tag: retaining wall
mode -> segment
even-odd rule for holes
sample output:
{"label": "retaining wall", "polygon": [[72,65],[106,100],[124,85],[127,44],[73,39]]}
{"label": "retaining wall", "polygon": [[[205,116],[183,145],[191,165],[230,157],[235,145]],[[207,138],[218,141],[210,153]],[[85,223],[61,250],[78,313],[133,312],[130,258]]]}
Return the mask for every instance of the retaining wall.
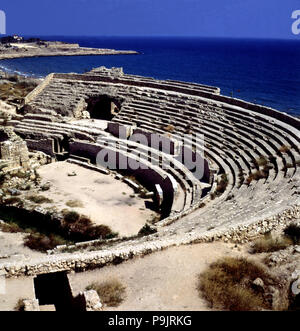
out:
{"label": "retaining wall", "polygon": [[244,243],[260,235],[268,232],[276,228],[277,229],[283,228],[293,221],[300,219],[300,206],[294,206],[278,215],[267,219],[260,220],[254,223],[248,224],[237,225],[228,229],[226,227],[211,231],[207,231],[203,233],[189,233],[182,237],[178,238],[158,238],[154,235],[143,238],[125,242],[117,247],[107,247],[97,251],[78,253],[74,253],[51,255],[28,263],[24,262],[3,264],[5,263],[0,264],[0,271],[4,269],[7,278],[13,277],[30,276],[52,272],[65,271],[83,271],[95,268],[99,268],[112,263],[124,261],[132,258],[136,256],[142,256],[176,245],[210,242],[216,240],[232,241],[236,243]]}

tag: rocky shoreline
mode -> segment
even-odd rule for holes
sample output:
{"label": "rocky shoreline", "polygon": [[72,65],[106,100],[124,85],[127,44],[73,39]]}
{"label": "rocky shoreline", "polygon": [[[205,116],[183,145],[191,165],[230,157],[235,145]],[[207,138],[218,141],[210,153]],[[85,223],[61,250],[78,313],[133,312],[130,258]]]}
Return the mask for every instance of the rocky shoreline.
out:
{"label": "rocky shoreline", "polygon": [[5,43],[0,43],[0,60],[7,59],[22,58],[35,57],[58,56],[74,56],[97,55],[135,55],[139,53],[132,50],[126,50],[104,49],[81,47],[77,44],[70,44],[61,42],[53,41],[38,41],[36,42],[27,42]]}
{"label": "rocky shoreline", "polygon": [[47,52],[42,50],[35,51],[19,52],[13,52],[5,54],[1,53],[0,56],[0,60],[8,59],[21,58],[36,57],[59,56],[75,56],[98,55],[136,55],[139,53],[135,51],[121,51],[110,49],[99,49],[85,48],[81,48],[77,50],[63,51],[64,50],[51,51]]}

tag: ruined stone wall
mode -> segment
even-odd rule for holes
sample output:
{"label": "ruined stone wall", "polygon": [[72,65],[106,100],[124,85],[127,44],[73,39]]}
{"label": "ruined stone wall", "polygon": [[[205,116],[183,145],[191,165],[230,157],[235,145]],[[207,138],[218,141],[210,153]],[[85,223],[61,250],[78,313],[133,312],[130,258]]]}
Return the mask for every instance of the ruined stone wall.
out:
{"label": "ruined stone wall", "polygon": [[99,251],[76,253],[50,255],[28,263],[20,262],[21,263],[0,264],[0,270],[5,270],[7,278],[13,277],[30,276],[52,272],[65,271],[83,271],[94,268],[99,268],[112,263],[117,260],[127,260],[137,256],[141,256],[176,245],[209,242],[217,240],[230,241],[237,243],[244,243],[262,234],[269,232],[274,229],[281,229],[293,221],[300,219],[300,206],[290,208],[278,215],[249,224],[237,225],[229,229],[225,227],[205,233],[197,234],[187,234],[183,237],[157,238],[153,235],[147,237],[125,242],[117,246],[105,248]]}
{"label": "ruined stone wall", "polygon": [[40,84],[30,93],[26,96],[24,100],[25,100],[25,105],[27,104],[37,97],[37,95],[43,91],[46,86],[50,83],[54,76],[54,74],[49,74],[44,80],[44,81]]}
{"label": "ruined stone wall", "polygon": [[12,167],[16,167],[21,166],[25,168],[28,168],[29,164],[29,158],[27,146],[26,142],[22,140],[10,141],[12,140],[8,140],[4,142],[3,141],[0,145],[1,153],[1,159],[10,161],[10,166]]}
{"label": "ruined stone wall", "polygon": [[76,74],[54,74],[54,78],[69,81],[98,82],[116,84],[120,84],[128,86],[163,90],[173,92],[187,94],[197,96],[209,96],[210,94],[214,94],[213,91],[209,92],[203,91],[201,89],[202,85],[198,85],[199,90],[196,90],[191,86],[187,83],[182,83],[182,86],[178,86],[165,84],[157,80],[142,80],[140,77],[133,79],[128,75],[121,76],[99,75],[94,75],[82,74],[84,75]]}
{"label": "ruined stone wall", "polygon": [[[123,173],[130,176],[134,176],[139,183],[140,183],[150,191],[155,191],[155,184],[159,184],[164,192],[164,200],[162,206],[161,205],[163,215],[166,215],[170,212],[173,204],[174,198],[174,190],[172,182],[168,176],[162,176],[158,168],[156,172],[156,170],[146,165],[141,161],[138,162],[142,165],[139,169],[132,169],[128,165],[125,169],[117,170]],[[103,147],[95,144],[91,144],[86,142],[76,141],[72,141],[70,144],[70,154],[90,159],[92,163],[96,163],[98,153],[104,149]],[[118,150],[114,153],[116,157],[112,164],[105,162],[105,164],[99,164],[104,167],[110,169],[115,170],[120,168],[120,160],[125,157]],[[128,157],[127,162],[133,164],[134,160]],[[111,151],[108,147],[106,151]],[[145,167],[144,169],[143,164]]]}
{"label": "ruined stone wall", "polygon": [[134,127],[132,126],[126,126],[119,123],[113,122],[109,122],[107,127],[107,131],[112,134],[112,135],[121,139],[126,139],[130,137],[132,135]]}
{"label": "ruined stone wall", "polygon": [[[173,92],[185,94],[192,96],[204,97],[217,102],[223,102],[228,104],[228,107],[233,106],[237,106],[247,110],[270,116],[295,127],[298,129],[300,128],[300,120],[285,113],[280,112],[271,108],[247,102],[242,100],[203,91],[195,90],[189,87],[188,83],[186,83],[186,87],[179,87],[168,85],[163,85],[159,83],[160,82],[155,80],[152,82],[142,81],[137,78],[134,80],[122,79],[123,76],[118,77],[89,75],[69,74],[55,74],[50,77],[48,76],[43,83],[28,96],[26,103],[30,102],[40,91],[38,89],[42,90],[50,82],[52,78],[55,78],[70,81],[98,82],[116,84],[123,84],[123,85],[140,87],[163,90],[170,92]],[[124,75],[125,78],[128,75]]]}
{"label": "ruined stone wall", "polygon": [[[5,265],[9,275],[32,274],[63,270],[82,270],[105,265],[117,259],[126,259],[175,245],[216,240],[232,241],[241,243],[273,229],[280,229],[292,221],[299,218],[299,167],[297,162],[299,158],[299,120],[270,108],[249,103],[244,101],[206,92],[192,85],[184,84],[163,84],[159,81],[119,75],[95,75],[57,74],[46,90],[32,102],[37,112],[45,110],[61,112],[71,116],[76,105],[80,108],[80,99],[88,94],[95,95],[104,89],[117,91],[128,102],[122,105],[124,111],[116,120],[126,124],[137,121],[138,125],[150,128],[159,133],[163,132],[164,124],[170,122],[179,133],[187,132],[184,122],[188,125],[193,123],[196,130],[198,125],[208,136],[207,154],[212,166],[216,165],[212,193],[216,193],[219,180],[224,172],[228,182],[224,192],[216,198],[208,197],[199,200],[197,185],[191,175],[178,182],[183,183],[184,203],[168,217],[156,223],[158,231],[155,235],[123,241],[112,241],[94,248],[99,250],[79,253],[51,255],[40,260],[27,263],[21,262],[16,265]],[[132,174],[147,187],[159,182],[167,196],[172,196],[174,189],[165,171],[153,167],[150,171],[135,171],[127,174]],[[105,148],[106,141],[99,140],[99,144],[71,140],[70,153],[90,160],[95,163],[98,152],[104,149],[117,150],[112,147]],[[274,155],[274,166],[270,167],[266,177],[246,183],[247,178],[253,171],[253,166],[259,157]],[[161,106],[162,113],[153,114],[157,103]],[[284,144],[290,150],[285,153],[278,153]],[[34,139],[27,130],[27,138]],[[181,179],[185,173],[181,176],[173,177]],[[72,134],[68,139],[77,136]],[[243,178],[239,183],[241,173]]]}
{"label": "ruined stone wall", "polygon": [[47,138],[43,139],[35,140],[30,139],[26,139],[27,144],[29,149],[31,150],[44,152],[44,153],[53,157],[55,157],[54,148],[54,140],[51,138]]}

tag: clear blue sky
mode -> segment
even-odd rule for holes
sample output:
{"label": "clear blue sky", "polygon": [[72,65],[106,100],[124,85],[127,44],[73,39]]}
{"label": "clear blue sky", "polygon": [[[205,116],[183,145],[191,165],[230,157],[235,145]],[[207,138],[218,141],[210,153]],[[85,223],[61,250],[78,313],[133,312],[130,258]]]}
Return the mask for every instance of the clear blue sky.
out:
{"label": "clear blue sky", "polygon": [[7,34],[36,35],[62,35],[121,36],[155,36],[159,35],[170,36],[234,37],[243,38],[289,38],[300,39],[300,35],[294,36],[291,32],[291,25],[293,21],[290,16],[293,10],[300,9],[300,0],[1,0],[0,9],[6,11],[7,21]]}

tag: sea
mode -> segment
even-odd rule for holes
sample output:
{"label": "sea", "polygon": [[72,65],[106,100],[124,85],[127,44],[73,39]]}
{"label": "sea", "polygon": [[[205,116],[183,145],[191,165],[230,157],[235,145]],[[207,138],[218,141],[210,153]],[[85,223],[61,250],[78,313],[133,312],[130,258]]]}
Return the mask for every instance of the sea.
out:
{"label": "sea", "polygon": [[123,67],[124,73],[140,75],[161,79],[170,79],[203,84],[220,87],[222,94],[271,107],[294,116],[300,117],[300,40],[226,39],[212,38],[174,37],[97,37],[35,36],[45,40],[56,40],[79,44],[84,47],[109,48],[120,50],[132,50],[139,51],[138,55],[79,56],[45,57],[26,58],[5,60],[0,60],[0,70],[3,70],[29,76],[43,77],[52,72],[67,73],[71,72],[82,73],[99,66],[114,67]]}

